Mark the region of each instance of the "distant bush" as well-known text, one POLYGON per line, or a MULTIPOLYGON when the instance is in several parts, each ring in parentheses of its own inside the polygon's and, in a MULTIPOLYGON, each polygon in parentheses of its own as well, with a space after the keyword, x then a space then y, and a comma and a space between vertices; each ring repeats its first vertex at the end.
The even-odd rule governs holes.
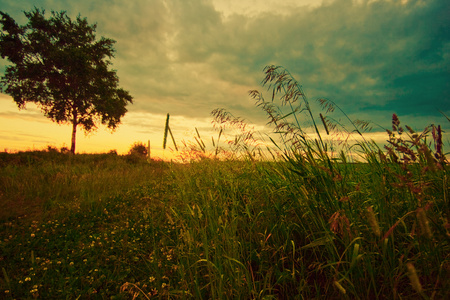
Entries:
POLYGON ((146 157, 148 153, 148 150, 146 146, 141 142, 135 142, 131 147, 128 154, 131 155, 137 155, 141 156, 146 157))
POLYGON ((135 142, 131 147, 127 155, 127 160, 130 162, 137 162, 141 160, 146 159, 148 154, 148 150, 144 143, 140 142, 135 142))
POLYGON ((47 152, 52 153, 57 153, 59 152, 57 148, 54 146, 48 145, 46 149, 47 152))
POLYGON ((117 156, 118 152, 117 154, 117 150, 113 149, 108 152, 109 155, 113 155, 117 156))

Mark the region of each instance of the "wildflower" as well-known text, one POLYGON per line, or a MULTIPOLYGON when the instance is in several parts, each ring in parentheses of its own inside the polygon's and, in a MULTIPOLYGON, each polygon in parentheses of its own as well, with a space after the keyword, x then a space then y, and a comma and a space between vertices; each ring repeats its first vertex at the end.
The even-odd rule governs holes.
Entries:
POLYGON ((149 281, 150 283, 155 281, 155 277, 151 276, 149 279, 149 281))
POLYGON ((32 232, 31 237, 34 238, 35 236, 34 232, 33 234, 32 232))
POLYGON ((30 281, 31 281, 31 278, 30 277, 26 277, 25 280, 25 282, 30 281))
POLYGON ((158 292, 156 288, 152 288, 154 289, 151 289, 150 293, 147 294, 151 297, 152 296, 154 296, 158 294, 158 292))

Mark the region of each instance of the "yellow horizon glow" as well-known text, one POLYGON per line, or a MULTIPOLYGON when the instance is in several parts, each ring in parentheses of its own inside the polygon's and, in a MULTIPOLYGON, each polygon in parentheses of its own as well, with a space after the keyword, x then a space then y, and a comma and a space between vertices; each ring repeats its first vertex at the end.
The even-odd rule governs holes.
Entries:
MULTIPOLYGON (((166 115, 160 115, 143 112, 135 112, 131 111, 125 115, 117 130, 113 132, 100 125, 98 130, 87 135, 79 128, 77 132, 76 153, 80 154, 87 153, 105 153, 115 150, 119 155, 127 154, 133 144, 140 141, 146 146, 149 140, 151 144, 151 157, 155 159, 168 160, 176 159, 180 152, 175 152, 172 140, 168 137, 166 150, 162 148, 166 115)), ((0 152, 13 152, 39 150, 43 150, 50 146, 60 149, 64 147, 70 148, 72 125, 60 125, 45 117, 36 105, 28 104, 27 109, 19 110, 11 97, 0 93, 0 152)), ((202 138, 209 150, 213 149, 212 138, 217 142, 218 131, 213 128, 210 118, 200 119, 191 119, 184 116, 170 116, 170 126, 179 149, 182 150, 183 142, 196 144, 195 140, 196 132, 194 128, 198 128, 202 138)), ((258 142, 262 148, 274 146, 270 140, 263 137, 272 131, 267 126, 248 124, 254 131, 258 137, 258 142)), ((386 145, 389 138, 386 132, 368 132, 363 134, 366 141, 375 141, 379 146, 386 145)), ((231 140, 240 132, 229 128, 220 141, 222 147, 227 147, 226 139, 231 140)), ((325 141, 335 141, 340 137, 327 136, 325 132, 320 132, 325 141)), ((350 141, 357 142, 363 141, 357 134, 353 134, 350 141)), ((317 136, 312 130, 309 134, 311 139, 317 136)), ((446 139, 450 134, 444 134, 446 139)))
MULTIPOLYGON (((12 152, 36 150, 41 150, 50 146, 58 148, 65 147, 70 148, 72 128, 70 124, 61 125, 56 123, 45 117, 35 104, 27 104, 26 109, 19 110, 12 98, 0 93, 0 152, 12 152)), ((151 153, 153 157, 164 159, 169 159, 173 156, 169 149, 162 149, 163 136, 165 116, 152 115, 161 128, 160 133, 147 134, 139 131, 140 129, 126 123, 133 118, 133 112, 128 112, 117 129, 113 133, 104 126, 100 125, 97 131, 91 133, 86 135, 79 127, 77 131, 76 142, 76 153, 105 153, 115 149, 118 154, 126 154, 135 142, 143 142, 146 146, 150 139, 151 145, 151 153)))

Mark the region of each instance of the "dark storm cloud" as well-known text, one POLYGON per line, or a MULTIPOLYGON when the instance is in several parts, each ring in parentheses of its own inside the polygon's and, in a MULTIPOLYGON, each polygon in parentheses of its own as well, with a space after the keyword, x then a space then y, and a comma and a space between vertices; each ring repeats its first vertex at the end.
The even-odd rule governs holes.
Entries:
MULTIPOLYGON (((423 114, 436 116, 439 112, 436 107, 444 111, 449 111, 449 103, 450 29, 450 1, 410 1, 405 4, 394 2, 380 1, 359 4, 343 0, 310 10, 300 10, 287 17, 280 17, 267 15, 254 21, 250 27, 256 32, 256 28, 263 28, 259 35, 260 47, 264 49, 267 61, 256 59, 254 65, 257 69, 261 63, 273 63, 283 65, 295 74, 311 98, 327 97, 333 100, 350 114, 376 109, 394 111, 402 115, 423 114), (264 28, 265 21, 275 26, 270 29, 264 28), (270 35, 264 40, 266 33, 270 35)), ((251 62, 251 58, 246 56, 245 61, 251 62)), ((264 57, 261 52, 257 58, 264 57)))
MULTIPOLYGON (((301 7, 292 10, 289 15, 267 12, 251 17, 241 14, 235 14, 225 19, 206 1, 181 2, 172 0, 170 10, 174 26, 172 50, 176 55, 173 63, 179 67, 188 64, 207 64, 211 75, 236 85, 259 87, 258 83, 263 77, 262 68, 269 64, 281 65, 289 69, 301 83, 311 99, 326 97, 332 99, 349 114, 356 117, 372 111, 377 111, 383 115, 373 115, 374 121, 386 122, 393 112, 406 116, 422 115, 437 116, 441 110, 447 113, 449 109, 450 23, 450 1, 409 1, 403 4, 399 1, 360 1, 338 0, 313 8, 301 7)), ((224 104, 226 96, 216 93, 207 109, 213 109, 212 104, 224 104)), ((198 112, 204 112, 201 107, 207 108, 208 103, 197 98, 198 112)), ((235 113, 249 114, 248 104, 244 110, 235 113)), ((203 90, 212 90, 214 86, 204 86, 203 90)))

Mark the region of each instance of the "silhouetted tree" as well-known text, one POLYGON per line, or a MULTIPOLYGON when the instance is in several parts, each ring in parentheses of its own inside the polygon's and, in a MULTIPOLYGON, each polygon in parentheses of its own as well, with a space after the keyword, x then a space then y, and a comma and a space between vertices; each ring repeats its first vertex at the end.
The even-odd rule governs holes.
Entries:
POLYGON ((20 26, 6 13, 0 11, 2 29, 0 37, 0 54, 2 58, 7 58, 13 65, 7 66, 6 71, 0 82, 1 91, 12 96, 19 109, 24 109, 27 102, 36 103, 46 116, 55 122, 72 124, 71 152, 75 154, 75 146, 77 126, 81 127, 86 133, 96 129, 98 122, 113 130, 120 124, 120 119, 127 112, 126 105, 132 102, 132 98, 128 92, 118 87, 119 80, 115 70, 109 70, 110 60, 114 55, 114 40, 105 38, 96 41, 95 35, 96 25, 89 25, 86 19, 78 16, 74 22, 67 16, 66 12, 52 12, 51 18, 45 19, 45 11, 35 8, 32 12, 24 12, 29 21, 27 25, 20 26))

